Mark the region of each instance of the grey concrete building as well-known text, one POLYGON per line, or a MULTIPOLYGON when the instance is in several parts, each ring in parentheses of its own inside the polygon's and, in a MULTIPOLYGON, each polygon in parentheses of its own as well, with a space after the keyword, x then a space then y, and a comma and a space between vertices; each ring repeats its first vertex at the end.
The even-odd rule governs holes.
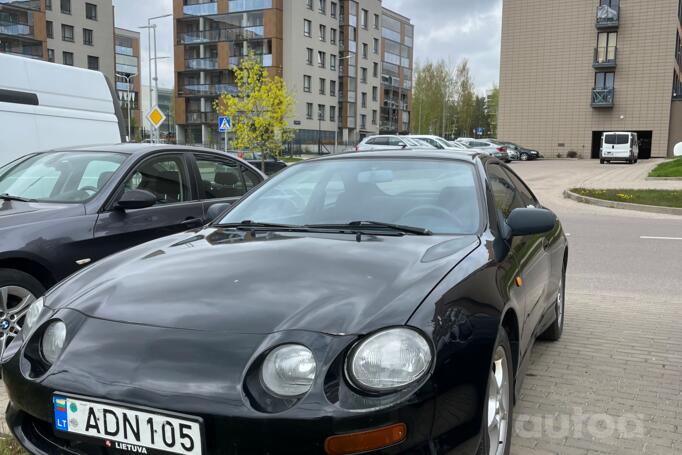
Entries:
POLYGON ((114 12, 111 0, 46 0, 45 5, 46 15, 47 59, 53 62, 101 71, 112 81, 115 81, 114 30, 114 12))
POLYGON ((682 140, 682 2, 678 0, 576 0, 561 2, 549 2, 545 0, 503 0, 503 14, 498 137, 537 149, 550 157, 574 151, 584 158, 598 158, 601 134, 606 131, 636 131, 641 141, 640 157, 663 157, 671 155, 674 145, 682 140))

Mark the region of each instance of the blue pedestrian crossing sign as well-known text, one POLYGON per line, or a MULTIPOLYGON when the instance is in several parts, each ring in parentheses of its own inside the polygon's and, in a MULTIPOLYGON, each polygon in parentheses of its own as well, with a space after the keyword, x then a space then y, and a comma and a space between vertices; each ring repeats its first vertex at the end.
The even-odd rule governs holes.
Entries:
POLYGON ((230 117, 224 116, 220 116, 218 119, 218 128, 219 132, 223 133, 228 131, 232 129, 232 122, 230 117))

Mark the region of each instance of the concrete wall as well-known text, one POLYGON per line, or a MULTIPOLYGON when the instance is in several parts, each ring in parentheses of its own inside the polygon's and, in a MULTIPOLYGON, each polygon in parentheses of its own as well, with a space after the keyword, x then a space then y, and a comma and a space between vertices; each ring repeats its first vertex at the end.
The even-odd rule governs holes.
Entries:
POLYGON ((621 0, 621 7, 615 82, 615 104, 613 108, 591 108, 591 93, 596 71, 592 68, 594 49, 597 45, 596 14, 598 0, 547 1, 543 0, 504 0, 503 11, 499 121, 499 138, 516 142, 539 150, 549 156, 574 150, 584 157, 590 156, 593 131, 653 131, 652 157, 665 157, 668 153, 668 148, 676 29, 679 22, 677 18, 678 0, 621 0))

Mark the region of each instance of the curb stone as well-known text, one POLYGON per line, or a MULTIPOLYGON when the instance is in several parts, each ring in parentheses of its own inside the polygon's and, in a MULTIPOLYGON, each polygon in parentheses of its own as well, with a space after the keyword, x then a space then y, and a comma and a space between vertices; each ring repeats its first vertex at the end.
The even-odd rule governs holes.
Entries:
POLYGON ((604 200, 580 195, 565 189, 564 193, 564 197, 570 199, 583 203, 602 207, 619 209, 652 213, 674 215, 682 216, 682 208, 654 206, 604 200))

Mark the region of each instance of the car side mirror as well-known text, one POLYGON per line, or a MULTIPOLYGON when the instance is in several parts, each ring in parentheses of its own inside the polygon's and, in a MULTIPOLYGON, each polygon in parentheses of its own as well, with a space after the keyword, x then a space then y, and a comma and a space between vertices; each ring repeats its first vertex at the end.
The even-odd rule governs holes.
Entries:
POLYGON ((507 224, 511 231, 511 236, 521 236, 541 234, 546 233, 554 229, 557 219, 556 215, 552 212, 546 209, 538 208, 518 208, 513 210, 507 219, 507 224))
POLYGON ((207 212, 207 222, 212 222, 215 220, 232 205, 228 203, 217 203, 210 206, 207 212))
POLYGON ((116 209, 125 210, 130 210, 146 208, 154 206, 157 203, 157 199, 155 195, 149 191, 136 189, 137 190, 126 190, 120 199, 116 202, 115 207, 116 209))

